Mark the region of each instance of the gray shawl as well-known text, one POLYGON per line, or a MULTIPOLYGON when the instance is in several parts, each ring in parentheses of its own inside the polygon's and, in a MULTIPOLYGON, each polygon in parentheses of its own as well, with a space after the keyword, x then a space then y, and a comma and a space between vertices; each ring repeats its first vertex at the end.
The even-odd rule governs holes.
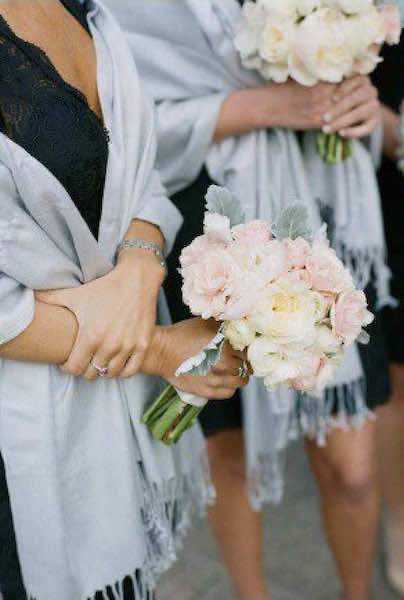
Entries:
MULTIPOLYGON (((355 142, 355 157, 334 167, 324 163, 316 153, 313 133, 305 134, 301 145, 294 131, 283 129, 259 130, 211 145, 221 105, 225 97, 235 90, 263 84, 258 74, 243 68, 233 44, 234 26, 241 16, 239 2, 231 0, 107 0, 126 33, 141 71, 158 106, 158 167, 170 194, 183 189, 195 179, 204 165, 214 181, 229 188, 242 202, 248 219, 261 218, 272 222, 287 204, 297 201, 307 206, 314 231, 327 218, 333 246, 351 269, 359 286, 364 288, 373 276, 376 285, 379 308, 390 301, 380 205, 371 155, 363 142, 355 142)), ((320 399, 295 395, 285 390, 268 394, 260 383, 252 381, 244 393, 244 418, 251 502, 258 508, 264 500, 280 500, 282 488, 282 461, 278 451, 300 431, 317 438, 321 444, 334 421, 330 413, 335 400, 335 389, 330 390, 320 399)), ((353 424, 359 425, 370 415, 365 403, 362 370, 357 347, 348 348, 345 361, 338 374, 336 388, 339 404, 339 424, 347 426, 347 403, 354 408, 353 424)))
MULTIPOLYGON (((158 379, 139 375, 127 380, 100 380, 94 383, 66 375, 55 366, 1 360, 0 365, 0 449, 4 459, 22 569, 28 596, 40 600, 87 600, 97 592, 112 584, 114 597, 123 599, 121 583, 126 576, 132 577, 136 600, 143 600, 154 587, 157 575, 172 562, 194 506, 202 507, 211 497, 202 436, 196 427, 174 450, 154 441, 139 420, 146 404, 154 399, 163 385, 158 379)), ((152 109, 142 94, 132 55, 117 24, 99 2, 92 2, 88 19, 97 52, 99 90, 105 121, 111 138, 99 242, 95 240, 65 189, 45 167, 1 133, 0 138, 0 342, 4 343, 21 333, 31 323, 34 312, 34 290, 77 286, 107 273, 112 268, 115 250, 135 216, 159 224, 170 247, 182 219, 167 199, 154 168, 155 146, 152 109)))

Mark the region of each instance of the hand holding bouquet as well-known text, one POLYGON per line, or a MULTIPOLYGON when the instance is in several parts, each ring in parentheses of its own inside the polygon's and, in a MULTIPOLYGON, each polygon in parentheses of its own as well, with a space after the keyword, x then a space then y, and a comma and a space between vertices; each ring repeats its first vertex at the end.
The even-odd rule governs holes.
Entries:
MULTIPOLYGON (((235 44, 246 68, 258 70, 265 79, 283 83, 290 77, 303 86, 312 86, 320 82, 338 83, 357 74, 370 74, 381 60, 379 56, 379 49, 382 44, 398 44, 401 28, 399 11, 392 5, 375 6, 373 0, 257 0, 245 2, 243 9, 244 17, 237 30, 235 44)), ((352 155, 352 143, 338 135, 319 132, 317 136, 317 149, 326 162, 335 163, 352 155)))
MULTIPOLYGON (((179 367, 177 375, 186 373, 205 374, 218 362, 223 344, 228 341, 235 350, 246 352, 254 375, 262 378, 268 390, 283 385, 299 391, 321 393, 332 380, 343 358, 344 347, 357 341, 369 341, 363 328, 372 322, 373 316, 367 309, 366 295, 355 287, 351 276, 329 245, 323 228, 313 239, 307 225, 306 209, 298 205, 286 209, 274 226, 259 220, 244 223, 240 206, 227 189, 211 186, 208 192, 203 235, 195 239, 182 253, 183 298, 193 314, 220 322, 218 334, 198 356, 192 357, 179 367)), ((194 424, 206 401, 177 393, 173 387, 168 387, 144 415, 143 422, 150 426, 154 437, 168 443, 175 443, 185 430, 194 424)))

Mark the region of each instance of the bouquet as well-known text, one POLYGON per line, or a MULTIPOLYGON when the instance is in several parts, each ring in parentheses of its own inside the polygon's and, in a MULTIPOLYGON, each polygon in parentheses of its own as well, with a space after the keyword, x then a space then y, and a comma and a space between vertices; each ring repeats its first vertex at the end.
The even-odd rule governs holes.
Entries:
MULTIPOLYGON (((264 78, 281 84, 290 78, 305 86, 312 86, 320 82, 338 83, 356 74, 370 74, 381 60, 378 51, 380 46, 386 42, 391 45, 398 44, 401 31, 400 13, 393 4, 375 6, 372 0, 257 0, 245 2, 243 9, 243 19, 236 30, 235 45, 246 68, 258 70, 264 78)), ((325 161, 333 164, 352 156, 352 142, 335 133, 330 135, 320 131, 316 137, 317 150, 325 161)))
MULTIPOLYGON (((325 226, 313 237, 308 226, 307 210, 299 205, 288 207, 279 217, 275 225, 259 220, 244 223, 241 209, 235 198, 224 188, 211 186, 208 191, 203 235, 198 237, 183 251, 180 259, 183 282, 183 298, 193 315, 220 322, 217 335, 206 348, 180 366, 176 374, 190 373, 204 375, 219 361, 223 344, 228 341, 236 351, 245 351, 254 375, 262 379, 269 391, 283 385, 298 391, 320 394, 332 381, 343 358, 345 347, 357 341, 366 343, 370 337, 363 329, 373 321, 373 315, 368 311, 365 294, 355 287, 350 273, 329 246, 325 226)), ((154 437, 168 444, 175 443, 186 430, 194 424, 207 400, 180 393, 170 385, 143 416, 143 422, 149 426, 154 437)))

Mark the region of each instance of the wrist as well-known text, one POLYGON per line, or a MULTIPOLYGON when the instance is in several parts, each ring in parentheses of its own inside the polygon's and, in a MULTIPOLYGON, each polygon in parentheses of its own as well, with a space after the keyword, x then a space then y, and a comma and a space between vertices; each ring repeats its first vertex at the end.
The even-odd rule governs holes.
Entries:
POLYGON ((134 275, 144 274, 151 288, 155 287, 160 288, 166 276, 166 270, 162 265, 158 258, 152 251, 134 247, 129 247, 122 250, 118 256, 117 264, 114 271, 117 276, 130 277, 134 275))
POLYGON ((279 92, 280 86, 276 84, 271 83, 252 90, 253 95, 250 100, 254 103, 255 108, 254 113, 256 128, 260 129, 277 127, 281 126, 281 112, 282 104, 279 92))
POLYGON ((147 375, 151 375, 164 377, 165 369, 165 343, 166 345, 165 327, 157 326, 154 330, 152 340, 147 354, 143 363, 142 372, 147 375))

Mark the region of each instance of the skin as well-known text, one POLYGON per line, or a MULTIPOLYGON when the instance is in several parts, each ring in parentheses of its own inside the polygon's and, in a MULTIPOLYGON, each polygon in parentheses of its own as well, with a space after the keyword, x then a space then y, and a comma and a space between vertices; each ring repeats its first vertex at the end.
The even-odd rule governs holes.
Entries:
MULTIPOLYGON (((308 442, 307 449, 318 486, 325 530, 339 571, 344 595, 347 599, 366 600, 370 599, 375 537, 379 513, 379 494, 375 472, 374 444, 375 440, 374 425, 370 424, 358 431, 344 432, 336 431, 331 434, 326 448, 318 448, 316 444, 308 442)), ((380 121, 380 105, 377 99, 377 92, 367 77, 357 76, 338 85, 321 83, 310 88, 301 86, 293 81, 237 91, 229 95, 223 103, 214 138, 215 141, 263 128, 282 127, 300 131, 322 129, 325 133, 338 132, 347 138, 359 138, 372 133, 380 121)), ((250 509, 245 491, 244 448, 241 431, 222 431, 208 438, 208 448, 211 459, 214 483, 219 491, 219 501, 209 512, 210 523, 231 579, 237 599, 265 600, 268 596, 268 589, 262 562, 262 516, 250 509)))
MULTIPOLYGON (((74 289, 36 292, 35 318, 29 327, 15 339, 0 347, 0 357, 12 360, 43 362, 59 364, 64 372, 91 380, 97 379, 97 371, 90 364, 93 359, 98 366, 109 366, 109 377, 128 377, 140 372, 162 376, 174 381, 174 370, 189 356, 198 352, 213 336, 217 329, 214 324, 195 320, 183 325, 163 328, 156 327, 156 314, 157 298, 165 273, 154 253, 132 248, 122 252, 115 268, 105 276, 74 289)), ((64 79, 70 84, 83 92, 91 108, 102 118, 102 108, 99 100, 96 77, 96 55, 91 37, 57 0, 11 0, 0 3, 0 13, 18 36, 41 47, 64 79)), ((224 351, 222 360, 215 370, 206 377, 186 377, 175 380, 176 385, 186 391, 210 398, 231 397, 237 387, 246 383, 236 375, 244 357, 227 347, 224 351)), ((134 219, 125 237, 145 239, 164 247, 164 239, 159 229, 150 223, 134 219)))
MULTIPOLYGON (((403 436, 404 426, 404 365, 400 363, 391 363, 391 376, 393 391, 390 403, 380 409, 377 427, 378 455, 380 459, 380 474, 386 511, 386 551, 388 564, 404 573, 404 440, 403 436)), ((397 153, 399 122, 399 115, 384 105, 382 110, 384 129, 384 154, 393 161, 397 161, 397 153)))

